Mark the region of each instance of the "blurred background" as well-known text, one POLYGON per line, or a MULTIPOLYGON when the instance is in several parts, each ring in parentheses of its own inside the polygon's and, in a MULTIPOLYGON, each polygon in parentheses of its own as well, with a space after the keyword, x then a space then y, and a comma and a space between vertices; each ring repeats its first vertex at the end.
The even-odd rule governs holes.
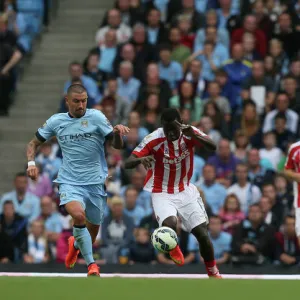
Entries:
MULTIPOLYGON (((150 194, 142 189, 146 171, 141 167, 129 172, 123 168, 124 161, 143 138, 159 126, 160 112, 164 107, 177 107, 181 112, 183 121, 199 128, 211 137, 218 146, 216 154, 195 149, 193 182, 198 188, 205 202, 210 220, 209 230, 220 269, 227 272, 292 273, 299 269, 300 251, 296 237, 292 186, 281 173, 285 164, 288 147, 299 139, 300 85, 300 0, 85 0, 0 0, 0 6, 0 270, 64 270, 63 262, 68 249, 67 241, 72 232, 71 221, 59 204, 57 188, 52 182, 62 162, 61 151, 55 138, 42 145, 36 158, 40 172, 38 182, 33 182, 26 177, 26 164, 25 147, 36 131, 52 113, 68 111, 63 100, 67 89, 73 83, 82 83, 89 93, 88 107, 101 110, 113 125, 120 123, 131 127, 122 152, 107 147, 107 158, 110 176, 107 183, 108 201, 104 222, 94 247, 96 262, 104 267, 106 271, 115 270, 146 272, 164 270, 179 272, 167 256, 155 252, 150 242, 150 234, 158 225, 152 211, 150 194), (248 243, 255 249, 250 255, 246 250, 248 243)), ((178 233, 187 266, 179 271, 192 273, 204 271, 198 243, 179 222, 178 233)))

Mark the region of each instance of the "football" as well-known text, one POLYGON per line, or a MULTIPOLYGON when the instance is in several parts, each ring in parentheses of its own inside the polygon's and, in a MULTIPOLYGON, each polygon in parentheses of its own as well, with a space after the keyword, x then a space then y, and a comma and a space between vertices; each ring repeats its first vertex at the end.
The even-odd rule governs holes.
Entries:
POLYGON ((159 252, 167 253, 171 250, 175 248, 178 242, 178 240, 176 232, 172 229, 168 227, 161 227, 156 229, 153 233, 151 237, 152 244, 156 250, 161 251, 159 252))

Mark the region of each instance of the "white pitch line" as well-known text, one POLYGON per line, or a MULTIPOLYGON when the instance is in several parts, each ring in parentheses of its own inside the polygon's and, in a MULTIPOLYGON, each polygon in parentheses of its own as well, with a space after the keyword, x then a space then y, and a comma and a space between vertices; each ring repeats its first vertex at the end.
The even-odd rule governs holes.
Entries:
MULTIPOLYGON (((163 278, 192 279, 208 279, 207 275, 201 274, 128 274, 114 273, 110 274, 104 273, 100 277, 107 278, 112 278, 116 277, 123 278, 163 278)), ((81 278, 85 278, 87 275, 83 273, 22 273, 0 272, 0 277, 62 277, 75 278, 73 277, 81 278)), ((270 280, 300 280, 300 275, 250 275, 227 274, 222 275, 224 279, 242 279, 247 280, 247 279, 270 280)))

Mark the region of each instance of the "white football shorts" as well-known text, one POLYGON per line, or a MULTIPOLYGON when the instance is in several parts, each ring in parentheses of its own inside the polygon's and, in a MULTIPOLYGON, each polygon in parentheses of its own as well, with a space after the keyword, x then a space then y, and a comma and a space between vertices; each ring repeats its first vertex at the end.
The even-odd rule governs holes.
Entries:
POLYGON ((192 184, 188 185, 190 186, 186 186, 185 190, 179 193, 173 194, 169 194, 165 192, 159 193, 152 193, 152 203, 155 214, 160 227, 162 225, 163 221, 169 217, 174 216, 176 217, 179 216, 185 228, 189 232, 191 232, 193 228, 203 223, 208 224, 209 220, 205 209, 204 204, 197 188, 192 184))

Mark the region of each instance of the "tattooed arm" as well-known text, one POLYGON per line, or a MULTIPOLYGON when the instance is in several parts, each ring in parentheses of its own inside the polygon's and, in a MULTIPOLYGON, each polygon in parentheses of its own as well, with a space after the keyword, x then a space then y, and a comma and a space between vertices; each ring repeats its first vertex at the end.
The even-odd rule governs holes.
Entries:
MULTIPOLYGON (((44 142, 40 141, 36 136, 28 143, 27 148, 27 156, 28 162, 34 162, 37 150, 37 148, 44 142)), ((38 175, 38 170, 36 166, 34 165, 29 165, 27 169, 27 174, 31 179, 36 180, 38 175)))

